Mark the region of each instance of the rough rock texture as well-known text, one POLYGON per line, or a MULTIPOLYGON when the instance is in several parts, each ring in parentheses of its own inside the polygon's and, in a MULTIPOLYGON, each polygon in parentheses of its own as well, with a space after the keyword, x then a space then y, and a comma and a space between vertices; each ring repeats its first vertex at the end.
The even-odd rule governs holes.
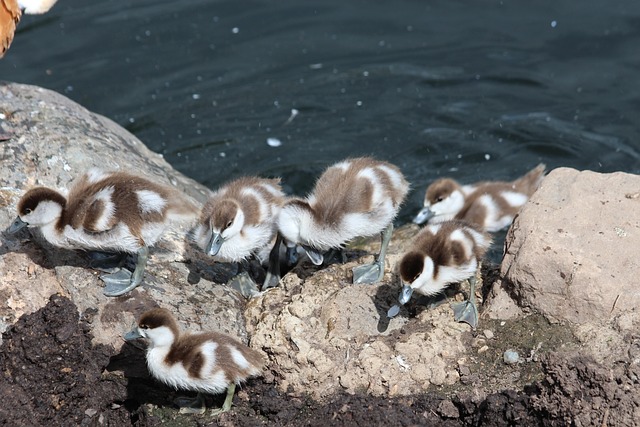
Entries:
MULTIPOLYGON (((15 236, 3 235, 0 250, 0 332, 4 330, 22 315, 33 312, 44 306, 52 294, 59 293, 69 297, 82 313, 89 311, 95 320, 92 325, 95 342, 114 346, 117 350, 122 344, 121 334, 129 330, 135 318, 146 308, 161 305, 173 310, 186 327, 218 329, 246 339, 242 312, 244 301, 233 291, 222 285, 229 276, 228 266, 211 264, 185 240, 186 227, 172 229, 151 251, 143 285, 124 297, 108 298, 102 294, 102 284, 96 271, 87 268, 87 262, 78 252, 57 249, 45 242, 36 232, 24 231, 15 236)), ((92 167, 135 172, 176 187, 200 201, 204 199, 208 189, 174 171, 159 155, 150 151, 137 139, 112 121, 90 112, 59 94, 43 89, 25 85, 3 84, 0 88, 0 111, 3 115, 2 130, 11 137, 0 142, 0 228, 4 229, 16 216, 16 204, 23 192, 36 184, 59 188, 64 187, 77 176, 92 167)))
MULTIPOLYGON (((405 307, 401 315, 389 320, 385 315, 390 306, 396 303, 400 287, 396 275, 388 265, 384 282, 376 286, 351 284, 353 267, 363 262, 371 262, 373 256, 364 256, 353 262, 332 265, 317 272, 301 268, 295 269, 284 277, 281 286, 250 302, 246 312, 248 333, 252 336, 252 345, 267 352, 278 370, 280 387, 284 390, 291 389, 304 391, 319 399, 337 391, 364 392, 379 396, 409 395, 423 391, 430 385, 451 385, 459 380, 457 360, 465 351, 465 343, 471 339, 470 326, 454 322, 451 308, 447 303, 431 310, 413 303, 407 308, 412 311, 410 320, 405 307)), ((390 244, 387 261, 392 267, 396 264, 404 246, 417 231, 417 226, 398 228, 390 244)), ((380 246, 375 244, 368 248, 374 253, 380 246)))
MULTIPOLYGON (((504 283, 520 306, 529 311, 541 313, 553 322, 567 322, 581 341, 588 344, 587 351, 598 360, 616 360, 627 352, 630 336, 640 327, 640 295, 638 291, 640 234, 640 176, 623 173, 601 174, 588 171, 581 172, 565 167, 551 172, 513 223, 506 240, 506 251, 501 268, 504 283)), ((499 302, 498 297, 488 305, 499 302)))
POLYGON ((559 168, 550 173, 514 222, 507 239, 506 252, 502 266, 502 274, 514 287, 514 292, 522 306, 533 308, 553 321, 567 321, 578 324, 594 321, 608 321, 611 317, 640 305, 640 295, 637 291, 640 268, 638 253, 640 246, 640 176, 623 173, 601 174, 589 171, 581 172, 566 168, 559 168))

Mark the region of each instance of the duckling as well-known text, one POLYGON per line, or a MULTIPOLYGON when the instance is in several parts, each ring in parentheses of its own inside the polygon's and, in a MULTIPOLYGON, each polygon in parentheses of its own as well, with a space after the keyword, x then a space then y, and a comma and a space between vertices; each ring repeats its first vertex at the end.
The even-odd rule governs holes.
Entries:
POLYGON ((535 191, 544 177, 545 165, 541 164, 513 182, 492 181, 484 182, 464 186, 449 178, 443 178, 436 181, 427 188, 424 201, 424 206, 412 221, 417 224, 422 224, 430 220, 431 223, 454 219, 464 220, 478 225, 490 232, 498 231, 510 225, 518 211, 535 191))
POLYGON ((39 228, 44 238, 52 245, 68 249, 96 250, 138 255, 134 273, 124 270, 101 276, 106 285, 103 293, 108 296, 118 296, 130 291, 141 283, 148 256, 148 248, 156 243, 171 221, 182 221, 195 218, 198 209, 177 190, 128 173, 120 172, 107 173, 93 168, 73 183, 66 197, 58 191, 44 187, 32 188, 24 194, 18 204, 18 216, 7 232, 14 233, 26 226, 39 228))
MULTIPOLYGON (((475 330, 478 319, 478 312, 475 300, 475 276, 479 263, 491 244, 491 237, 478 226, 458 220, 451 220, 425 226, 415 237, 406 253, 402 256, 399 266, 399 275, 403 284, 402 290, 398 301, 402 306, 409 301, 414 291, 427 296, 435 295, 443 291, 447 285, 469 279, 470 289, 469 300, 453 306, 456 321, 469 323, 475 330)), ((395 305, 388 311, 388 317, 393 317, 399 313, 399 306, 395 305)))
POLYGON ((381 233, 382 244, 380 252, 373 264, 363 265, 353 269, 353 283, 374 283, 380 281, 384 274, 384 262, 386 251, 393 229, 393 222, 409 189, 409 185, 400 170, 394 165, 368 157, 362 157, 345 160, 331 166, 319 177, 311 194, 304 199, 291 199, 286 202, 278 218, 278 229, 287 247, 290 262, 296 259, 291 255, 296 245, 300 245, 315 265, 322 265, 324 258, 324 253, 332 249, 340 249, 348 242, 357 237, 366 237, 381 233))
MULTIPOLYGON (((203 207, 198 224, 194 231, 195 240, 201 249, 216 260, 238 263, 239 271, 243 269, 242 262, 254 255, 261 263, 265 262, 276 235, 276 219, 285 201, 285 197, 280 185, 280 179, 269 179, 254 177, 243 177, 230 182, 215 192, 203 207)), ((240 272, 233 281, 232 286, 239 288, 244 295, 250 294, 255 285, 247 272, 240 272)), ((268 275, 265 283, 279 280, 268 275)), ((277 266, 269 265, 269 272, 277 270, 277 266)))
POLYGON ((42 14, 50 10, 57 0, 2 0, 0 3, 0 59, 9 48, 13 40, 15 31, 23 12, 27 14, 42 14))
POLYGON ((194 399, 181 398, 177 403, 181 406, 180 413, 204 413, 206 409, 203 394, 217 394, 227 389, 227 394, 222 408, 213 411, 213 416, 228 411, 231 407, 236 385, 253 376, 259 375, 264 365, 264 360, 260 353, 248 347, 231 337, 217 332, 181 333, 178 324, 169 310, 162 308, 154 308, 142 314, 136 326, 124 336, 125 340, 132 340, 142 337, 150 342, 146 352, 147 365, 152 376, 164 383, 177 389, 196 391, 199 395, 194 399))

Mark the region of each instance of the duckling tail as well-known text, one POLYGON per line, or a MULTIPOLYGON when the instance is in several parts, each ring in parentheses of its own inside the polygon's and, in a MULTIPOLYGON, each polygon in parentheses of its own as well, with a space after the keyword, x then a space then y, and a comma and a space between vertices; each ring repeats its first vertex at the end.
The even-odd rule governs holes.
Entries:
POLYGON ((546 167, 545 163, 540 163, 540 164, 523 176, 514 182, 515 189, 530 196, 536 191, 545 175, 546 167))

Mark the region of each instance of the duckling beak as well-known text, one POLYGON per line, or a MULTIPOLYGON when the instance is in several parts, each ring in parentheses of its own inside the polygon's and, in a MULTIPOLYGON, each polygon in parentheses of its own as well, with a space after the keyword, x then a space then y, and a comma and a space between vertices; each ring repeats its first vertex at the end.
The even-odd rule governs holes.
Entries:
POLYGON ((131 341, 142 337, 137 326, 134 326, 133 329, 124 335, 124 339, 128 341, 131 341))
POLYGON ((23 228, 29 225, 28 224, 28 223, 23 221, 20 217, 17 217, 13 223, 6 230, 6 232, 10 234, 14 234, 16 233, 23 228))
POLYGON ((410 299, 411 297, 414 289, 407 285, 403 285, 403 287, 398 299, 399 303, 402 305, 406 304, 410 299))
POLYGON ((414 218, 413 221, 414 223, 419 225, 425 223, 434 216, 435 216, 435 213, 429 208, 431 207, 424 206, 414 218))
POLYGON ((211 238, 208 243, 206 249, 206 253, 210 256, 216 256, 219 251, 221 247, 224 242, 224 238, 222 237, 220 233, 217 233, 213 232, 211 238))
POLYGON ((323 262, 323 254, 316 250, 308 246, 302 245, 303 248, 314 265, 321 265, 323 262))

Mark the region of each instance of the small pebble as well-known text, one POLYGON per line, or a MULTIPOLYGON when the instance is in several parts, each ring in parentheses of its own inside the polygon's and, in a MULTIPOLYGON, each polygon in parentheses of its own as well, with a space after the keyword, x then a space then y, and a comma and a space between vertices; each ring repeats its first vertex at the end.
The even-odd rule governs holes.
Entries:
POLYGON ((505 363, 508 364, 515 364, 520 362, 520 357, 518 352, 514 350, 510 349, 504 352, 503 357, 505 363))
POLYGON ((484 336, 488 339, 490 339, 494 338, 494 333, 490 330, 484 330, 483 332, 484 336))
POLYGON ((490 348, 486 345, 478 349, 478 354, 481 354, 487 351, 490 348))

